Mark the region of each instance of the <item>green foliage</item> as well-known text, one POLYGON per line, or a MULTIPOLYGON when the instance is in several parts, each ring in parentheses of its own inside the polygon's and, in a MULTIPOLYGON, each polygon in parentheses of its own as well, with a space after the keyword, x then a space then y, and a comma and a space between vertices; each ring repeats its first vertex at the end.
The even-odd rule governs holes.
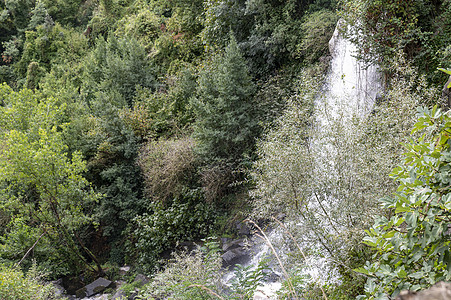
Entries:
POLYGON ((310 64, 315 62, 322 56, 328 54, 328 50, 329 41, 333 34, 338 17, 332 11, 326 10, 321 10, 305 16, 305 21, 302 23, 301 28, 303 32, 303 39, 297 47, 297 55, 303 57, 304 62, 310 64))
MULTIPOLYGON (((438 70, 439 70, 449 75, 451 75, 451 70, 449 69, 438 68, 438 70)), ((449 89, 450 87, 451 89, 451 81, 446 87, 449 89)))
MULTIPOLYGON (((146 201, 143 197, 143 182, 140 170, 136 163, 138 152, 138 139, 120 115, 120 110, 108 101, 115 101, 106 95, 100 93, 93 108, 96 115, 92 120, 93 127, 90 127, 82 142, 86 144, 85 152, 89 154, 88 167, 89 172, 88 177, 101 193, 105 195, 95 210, 103 228, 104 234, 110 236, 113 240, 118 239, 126 226, 135 216, 146 212, 146 201)), ((117 98, 123 99, 118 95, 117 98)))
POLYGON ((222 286, 221 281, 223 273, 221 271, 222 259, 220 255, 219 244, 214 238, 208 238, 203 247, 199 247, 191 253, 174 254, 174 259, 170 261, 163 271, 155 274, 152 282, 147 285, 139 292, 138 299, 154 299, 162 298, 178 300, 198 300, 215 299, 211 292, 218 294, 222 286), (205 291, 209 288, 209 292, 205 291))
POLYGON ((369 276, 365 289, 366 295, 359 298, 372 299, 385 296, 394 297, 403 289, 407 289, 415 291, 432 285, 442 280, 447 281, 451 279, 448 225, 450 221, 450 215, 451 203, 449 199, 450 167, 449 162, 451 142, 450 138, 451 118, 448 114, 435 107, 431 110, 427 109, 419 109, 419 121, 414 125, 413 133, 422 132, 422 136, 415 141, 411 140, 406 146, 407 150, 404 156, 403 164, 394 169, 390 176, 399 183, 396 193, 391 197, 381 199, 380 204, 385 209, 390 209, 393 213, 389 218, 382 216, 377 218, 372 228, 368 230, 363 242, 377 251, 374 261, 357 270, 369 276))
POLYGON ((136 242, 129 250, 137 256, 138 265, 145 271, 152 271, 158 264, 159 256, 165 251, 169 250, 179 242, 190 241, 205 237, 212 231, 214 226, 215 214, 213 208, 204 201, 201 190, 186 190, 165 206, 157 202, 152 202, 150 205, 152 213, 137 217, 135 220, 137 227, 133 233, 133 238, 136 242))
POLYGON ((6 27, 8 29, 13 31, 11 35, 22 32, 25 30, 29 23, 31 10, 33 9, 34 1, 30 0, 9 0, 5 1, 1 8, 3 9, 2 14, 2 27, 6 27))
POLYGON ((133 8, 134 11, 129 13, 122 19, 117 22, 118 27, 116 30, 116 35, 123 37, 132 37, 139 41, 141 45, 143 45, 148 52, 151 48, 154 41, 161 32, 160 25, 161 27, 161 20, 155 13, 148 4, 143 3, 143 1, 137 1, 133 8))
POLYGON ((188 128, 194 121, 194 114, 193 110, 190 106, 190 99, 196 91, 196 79, 191 68, 187 67, 175 75, 167 77, 165 84, 161 86, 159 90, 154 92, 149 89, 137 89, 136 103, 133 112, 130 112, 130 121, 137 135, 146 138, 154 137, 155 138, 177 135, 188 128))
POLYGON ((19 78, 30 77, 30 69, 33 64, 38 64, 39 76, 33 79, 36 87, 42 76, 52 68, 56 71, 58 65, 73 64, 74 61, 79 61, 82 56, 86 54, 87 48, 87 40, 80 34, 73 30, 68 30, 62 27, 58 23, 47 27, 43 25, 38 26, 34 31, 26 31, 24 44, 21 58, 14 66, 19 78))
MULTIPOLYGON (((68 149, 63 140, 63 135, 66 125, 62 123, 64 114, 65 106, 60 104, 53 98, 41 98, 39 94, 26 90, 14 93, 7 85, 2 85, 0 89, 0 95, 2 103, 0 122, 1 133, 0 164, 2 189, 1 194, 1 208, 18 216, 23 215, 27 223, 25 226, 11 227, 11 229, 22 229, 33 226, 29 230, 36 234, 36 229, 55 243, 55 251, 60 246, 63 251, 72 253, 63 259, 67 261, 80 261, 80 254, 74 241, 76 232, 82 225, 91 222, 91 216, 85 213, 84 208, 90 203, 97 201, 100 195, 93 192, 89 182, 83 177, 83 173, 87 170, 85 162, 79 152, 68 154, 68 149)), ((51 252, 46 258, 53 256, 51 252)), ((24 255, 23 251, 17 255, 24 255)), ((16 233, 10 232, 10 236, 16 233)))
POLYGON ((55 295, 55 289, 52 284, 44 283, 43 279, 43 275, 38 272, 35 263, 32 268, 25 274, 19 269, 14 267, 0 266, 0 298, 4 300, 46 300, 57 299, 55 295))
POLYGON ((78 26, 87 24, 91 16, 94 9, 95 2, 88 0, 43 0, 39 2, 45 5, 49 15, 57 22, 61 24, 66 25, 78 26))
POLYGON ((342 15, 352 27, 350 37, 358 46, 359 57, 369 62, 375 62, 388 71, 391 67, 391 63, 397 56, 399 51, 403 51, 407 58, 411 61, 432 80, 439 81, 437 75, 431 72, 444 61, 446 49, 451 42, 449 32, 450 25, 449 16, 451 12, 451 3, 447 1, 377 0, 378 1, 368 0, 363 1, 357 0, 350 1, 340 1, 343 8, 342 15))
POLYGON ((107 41, 100 37, 96 42, 96 47, 87 58, 84 64, 83 86, 82 93, 84 94, 89 105, 91 106, 98 93, 103 93, 109 98, 115 99, 114 105, 118 107, 133 107, 133 103, 137 86, 151 88, 155 88, 155 79, 153 69, 144 49, 135 39, 118 39, 113 35, 109 35, 107 41))
POLYGON ((211 66, 207 66, 200 74, 196 98, 191 99, 196 116, 193 136, 198 141, 197 152, 207 164, 218 164, 227 162, 239 165, 243 160, 243 155, 250 154, 254 145, 254 138, 258 132, 258 122, 252 97, 256 89, 248 74, 245 62, 238 48, 236 41, 232 38, 223 56, 216 56, 211 66))
POLYGON ((222 1, 210 0, 204 2, 205 17, 203 20, 203 29, 201 35, 203 42, 207 51, 212 50, 223 49, 228 45, 229 41, 230 31, 234 32, 239 43, 248 37, 253 24, 252 16, 246 11, 246 6, 245 1, 235 0, 222 1))
POLYGON ((51 17, 48 13, 46 8, 43 2, 37 2, 36 5, 31 12, 31 18, 27 28, 27 30, 32 30, 36 29, 39 25, 43 25, 44 28, 49 29, 54 25, 54 23, 51 17))
POLYGON ((248 300, 253 299, 255 291, 264 281, 266 277, 264 272, 268 269, 267 262, 264 258, 263 260, 260 260, 256 268, 252 271, 252 265, 245 267, 239 264, 235 265, 234 272, 234 278, 231 287, 232 292, 231 299, 237 299, 248 300))
POLYGON ((143 196, 143 182, 140 170, 136 163, 139 146, 139 136, 136 136, 129 118, 126 112, 134 107, 134 101, 139 87, 146 88, 155 88, 155 83, 152 68, 143 47, 135 39, 118 39, 111 34, 106 41, 102 38, 98 39, 94 49, 84 63, 84 72, 81 85, 81 93, 89 107, 94 127, 83 127, 87 132, 82 135, 80 141, 89 160, 89 173, 88 177, 93 183, 105 196, 95 210, 103 228, 104 234, 116 241, 121 235, 126 226, 135 216, 146 212, 146 202, 143 196))

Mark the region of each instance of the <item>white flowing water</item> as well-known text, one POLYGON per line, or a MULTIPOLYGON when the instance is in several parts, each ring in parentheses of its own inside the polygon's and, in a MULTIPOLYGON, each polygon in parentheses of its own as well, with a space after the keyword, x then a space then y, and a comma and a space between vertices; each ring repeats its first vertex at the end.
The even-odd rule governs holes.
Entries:
MULTIPOLYGON (((382 86, 376 66, 365 66, 355 58, 357 47, 342 36, 341 30, 346 26, 343 21, 339 21, 329 44, 330 53, 332 57, 328 75, 322 91, 315 100, 315 125, 319 132, 326 130, 331 126, 336 126, 337 121, 347 127, 356 116, 365 117, 372 109, 378 92, 382 91, 382 86)), ((321 166, 326 165, 331 166, 331 157, 334 157, 336 150, 331 141, 326 140, 316 140, 314 136, 310 142, 312 150, 317 156, 315 160, 316 169, 314 172, 336 176, 330 169, 324 170, 321 166)), ((320 274, 327 273, 331 274, 326 265, 327 258, 312 257, 312 261, 306 261, 302 272, 315 281, 321 281, 320 274)), ((280 282, 272 282, 258 288, 253 299, 276 299, 275 293, 281 286, 280 282)), ((255 253, 248 265, 256 266, 262 257, 266 255, 272 255, 268 246, 263 241, 260 245, 254 246, 255 253)), ((275 229, 268 235, 270 240, 278 244, 285 234, 281 229, 275 229)), ((224 280, 230 282, 233 274, 229 273, 224 280)), ((334 199, 328 199, 329 206, 334 205, 334 199)), ((281 271, 276 271, 276 275, 282 276, 281 271)), ((309 245, 310 250, 316 246, 309 245)), ((280 255, 284 255, 283 250, 280 255)), ((319 139, 322 135, 318 134, 319 139)))
POLYGON ((339 117, 344 118, 342 122, 348 122, 350 118, 356 114, 363 116, 370 112, 374 104, 377 93, 382 90, 379 72, 377 70, 377 66, 366 66, 356 59, 357 46, 352 43, 343 37, 341 32, 346 26, 341 19, 337 25, 333 35, 329 42, 329 50, 332 57, 330 69, 324 88, 325 92, 323 97, 318 97, 318 101, 315 104, 317 112, 317 121, 321 127, 325 127, 329 125, 327 120, 331 117, 335 118, 339 117))

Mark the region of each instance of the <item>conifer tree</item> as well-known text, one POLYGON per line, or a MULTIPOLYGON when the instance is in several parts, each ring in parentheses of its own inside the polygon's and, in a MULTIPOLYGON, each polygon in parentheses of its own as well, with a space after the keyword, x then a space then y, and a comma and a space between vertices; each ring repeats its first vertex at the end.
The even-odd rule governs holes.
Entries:
POLYGON ((200 75, 197 96, 192 102, 196 117, 194 136, 198 142, 197 152, 207 165, 214 165, 226 162, 236 166, 240 164, 243 158, 243 154, 249 154, 254 144, 254 138, 258 129, 258 122, 253 103, 253 98, 255 87, 248 73, 247 66, 234 37, 231 40, 225 51, 224 55, 215 57, 212 64, 204 69, 200 75))

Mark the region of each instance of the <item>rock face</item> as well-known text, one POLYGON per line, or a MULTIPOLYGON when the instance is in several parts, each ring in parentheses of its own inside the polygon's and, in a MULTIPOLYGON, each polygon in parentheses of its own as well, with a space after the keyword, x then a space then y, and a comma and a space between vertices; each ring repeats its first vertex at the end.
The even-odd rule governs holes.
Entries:
POLYGON ((76 296, 79 298, 89 297, 96 294, 101 292, 107 288, 112 284, 112 282, 104 278, 98 278, 98 279, 82 288, 76 291, 76 296))
POLYGON ((222 256, 223 262, 223 267, 227 268, 236 264, 243 264, 249 261, 251 257, 249 252, 243 239, 236 239, 238 240, 226 241, 224 239, 222 248, 224 252, 222 256))
POLYGON ((417 293, 405 291, 401 292, 400 295, 395 300, 451 300, 451 283, 439 282, 427 290, 422 291, 417 293))

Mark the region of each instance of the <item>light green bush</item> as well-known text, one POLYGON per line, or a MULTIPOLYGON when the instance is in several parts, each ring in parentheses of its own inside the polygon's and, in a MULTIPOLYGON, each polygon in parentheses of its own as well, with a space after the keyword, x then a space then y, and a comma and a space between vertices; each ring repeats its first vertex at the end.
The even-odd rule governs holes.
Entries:
POLYGON ((54 296, 55 292, 55 288, 50 284, 44 283, 42 280, 42 275, 36 271, 36 265, 32 265, 34 266, 25 274, 18 268, 4 266, 0 266, 0 299, 5 300, 43 300, 58 299, 54 296))
POLYGON ((158 273, 154 276, 153 281, 144 287, 139 294, 140 299, 159 299, 190 300, 218 299, 212 296, 211 292, 218 294, 221 289, 221 279, 223 274, 221 270, 222 261, 219 250, 219 244, 212 239, 206 242, 204 247, 197 248, 193 253, 189 253, 175 254, 174 260, 169 263, 163 271, 158 273))

